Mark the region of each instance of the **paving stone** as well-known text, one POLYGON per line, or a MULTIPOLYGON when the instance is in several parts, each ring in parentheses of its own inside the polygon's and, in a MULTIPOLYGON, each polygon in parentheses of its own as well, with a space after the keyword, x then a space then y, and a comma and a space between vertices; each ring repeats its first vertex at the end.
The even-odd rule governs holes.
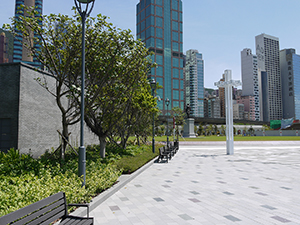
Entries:
POLYGON ((160 198, 154 198, 155 201, 159 202, 163 202, 164 200, 160 198))
POLYGON ((226 215, 228 216, 224 216, 225 218, 234 222, 238 221, 242 221, 241 220, 231 215, 226 215))
POLYGON ((266 205, 262 205, 262 207, 272 210, 275 210, 277 208, 270 206, 266 205))
POLYGON ((291 222, 291 221, 281 217, 277 216, 272 216, 274 217, 270 217, 272 218, 279 221, 283 223, 286 223, 291 222))
POLYGON ((277 224, 300 224, 300 197, 299 193, 300 181, 299 177, 300 161, 300 141, 290 142, 260 142, 256 143, 250 142, 235 142, 235 155, 226 155, 226 142, 206 143, 190 142, 184 145, 180 142, 180 149, 174 158, 167 163, 155 163, 120 189, 114 194, 90 212, 90 216, 95 217, 95 224, 107 225, 112 224, 140 224, 144 225, 175 224, 199 224, 203 225, 220 224, 262 224, 266 225, 277 224))
POLYGON ((110 206, 110 209, 113 211, 117 211, 121 209, 117 206, 110 206))
POLYGON ((193 220, 193 218, 186 214, 182 214, 178 216, 185 220, 193 220))

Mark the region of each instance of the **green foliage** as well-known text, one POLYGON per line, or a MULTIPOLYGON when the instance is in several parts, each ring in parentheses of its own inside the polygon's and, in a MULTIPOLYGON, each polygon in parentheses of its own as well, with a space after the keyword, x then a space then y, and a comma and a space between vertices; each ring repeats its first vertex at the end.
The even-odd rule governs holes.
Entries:
POLYGON ((14 177, 30 173, 34 175, 38 175, 41 173, 42 169, 40 162, 33 158, 28 154, 21 154, 20 156, 19 150, 16 150, 12 148, 7 153, 1 152, 0 153, 0 175, 6 175, 14 177))
POLYGON ((67 201, 71 203, 90 202, 91 198, 106 189, 112 186, 120 175, 122 171, 109 161, 104 161, 99 157, 94 157, 97 150, 90 146, 87 151, 86 186, 82 189, 82 179, 78 177, 78 165, 77 156, 71 152, 66 153, 66 160, 64 164, 60 165, 58 156, 47 153, 39 159, 35 159, 27 154, 20 154, 18 150, 11 149, 6 153, 1 152, 0 155, 0 216, 4 215, 11 212, 61 191, 66 192, 67 201))
POLYGON ((204 129, 202 125, 203 124, 200 124, 198 129, 197 132, 198 136, 201 136, 203 133, 203 129, 204 129))
POLYGON ((11 149, 6 153, 0 152, 0 216, 4 215, 21 208, 61 191, 66 192, 67 202, 72 203, 89 202, 95 196, 113 185, 121 174, 122 172, 127 173, 133 172, 158 155, 158 149, 154 155, 152 152, 152 146, 139 146, 131 145, 124 149, 108 143, 107 147, 108 153, 105 159, 100 158, 99 153, 101 148, 97 145, 87 146, 86 186, 82 188, 82 180, 78 175, 78 157, 74 152, 70 150, 66 152, 66 159, 64 163, 60 163, 60 158, 58 154, 54 154, 46 153, 38 159, 34 159, 28 154, 22 154, 17 150, 11 149))
POLYGON ((209 88, 205 88, 205 92, 206 91, 211 95, 213 91, 216 91, 213 89, 209 88))
POLYGON ((162 147, 160 146, 162 145, 156 146, 156 150, 154 155, 152 152, 152 146, 148 145, 149 146, 145 146, 140 150, 139 151, 135 150, 135 155, 128 155, 123 157, 119 160, 117 161, 116 165, 118 169, 122 169, 125 174, 131 173, 135 171, 142 166, 151 160, 159 154, 158 151, 158 147, 162 147))

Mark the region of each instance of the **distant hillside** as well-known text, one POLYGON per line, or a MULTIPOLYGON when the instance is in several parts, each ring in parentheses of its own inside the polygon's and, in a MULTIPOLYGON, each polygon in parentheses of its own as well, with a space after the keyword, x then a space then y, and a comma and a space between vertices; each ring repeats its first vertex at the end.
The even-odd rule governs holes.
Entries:
POLYGON ((5 34, 8 39, 8 55, 11 56, 13 55, 13 42, 14 38, 12 34, 8 31, 4 30, 1 28, 0 29, 0 33, 4 32, 5 34))
POLYGON ((214 90, 215 92, 215 89, 207 88, 205 88, 205 92, 206 90, 210 95, 214 90))

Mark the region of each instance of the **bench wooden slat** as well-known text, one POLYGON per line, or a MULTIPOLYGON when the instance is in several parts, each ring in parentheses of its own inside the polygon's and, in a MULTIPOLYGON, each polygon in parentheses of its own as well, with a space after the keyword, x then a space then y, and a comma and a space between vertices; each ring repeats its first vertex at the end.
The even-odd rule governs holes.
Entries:
POLYGON ((43 215, 40 217, 36 218, 27 225, 43 224, 47 225, 54 221, 59 219, 66 215, 64 209, 63 211, 64 206, 62 205, 55 209, 53 209, 44 215, 43 215))
MULTIPOLYGON (((49 218, 49 219, 39 224, 40 225, 48 225, 56 220, 53 220, 53 218, 49 218)), ((55 214, 60 218, 61 218, 66 215, 63 214, 63 212, 58 213, 60 214, 55 214)), ((35 223, 31 224, 33 225, 37 224, 35 223)))
MULTIPOLYGON (((67 204, 64 192, 60 192, 49 197, 27 206, 16 211, 6 215, 0 218, 0 225, 8 225, 6 224, 15 225, 24 225, 22 224, 31 225, 37 225, 35 224, 44 225, 48 225, 53 222, 59 219, 62 219, 62 224, 83 225, 89 225, 93 224, 93 218, 78 217, 70 216, 68 214, 67 208, 67 204)), ((75 204, 79 206, 83 206, 83 205, 89 209, 88 204, 75 204)))
POLYGON ((66 218, 59 224, 64 225, 89 225, 93 224, 93 218, 83 218, 72 216, 70 216, 66 218))
MULTIPOLYGON (((65 214, 64 200, 62 199, 61 199, 56 202, 45 207, 31 214, 30 214, 22 219, 14 223, 14 225, 22 225, 28 222, 37 218, 41 217, 45 219, 48 219, 46 218, 50 216, 48 215, 50 211, 58 207, 60 207, 59 209, 65 214)), ((60 219, 58 218, 54 218, 53 221, 57 219, 60 219)))
POLYGON ((43 207, 43 206, 48 205, 62 198, 64 198, 64 193, 62 192, 60 192, 51 196, 41 200, 25 207, 1 217, 1 224, 7 224, 12 222, 16 219, 13 218, 21 218, 33 212, 38 210, 43 207))

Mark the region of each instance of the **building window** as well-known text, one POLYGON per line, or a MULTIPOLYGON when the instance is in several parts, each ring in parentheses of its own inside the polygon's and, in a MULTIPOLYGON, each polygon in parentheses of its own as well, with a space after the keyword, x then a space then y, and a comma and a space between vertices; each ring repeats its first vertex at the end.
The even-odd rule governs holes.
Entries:
POLYGON ((156 0, 156 4, 159 5, 163 6, 162 5, 162 0, 156 0))
POLYGON ((176 31, 178 31, 178 22, 172 21, 172 29, 176 31))
POLYGON ((156 37, 163 38, 163 30, 160 28, 156 28, 156 37))
POLYGON ((161 39, 156 39, 156 48, 158 48, 162 49, 163 47, 163 40, 161 39))
MULTIPOLYGON (((156 69, 156 75, 159 76, 163 76, 163 67, 158 66, 156 69)), ((161 85, 162 85, 162 84, 161 83, 161 85)))
POLYGON ((172 45, 173 46, 172 49, 173 51, 177 51, 178 53, 179 49, 179 46, 177 42, 173 42, 172 45))
POLYGON ((156 15, 159 16, 163 17, 163 12, 162 7, 160 7, 156 6, 156 15))
MULTIPOLYGON (((179 80, 177 80, 173 79, 173 88, 175 89, 179 89, 179 80)), ((179 95, 178 93, 178 97, 179 99, 179 95)))
POLYGON ((156 63, 159 65, 163 65, 163 56, 159 55, 156 55, 156 63))
POLYGON ((174 41, 178 41, 178 32, 173 31, 172 34, 172 40, 174 41))
POLYGON ((177 69, 173 69, 173 77, 175 78, 179 78, 179 70, 177 69))
POLYGON ((179 59, 177 58, 173 58, 173 67, 179 67, 179 59))
POLYGON ((177 10, 178 10, 178 1, 177 0, 173 0, 172 3, 172 9, 177 10))
POLYGON ((146 40, 146 45, 148 48, 153 47, 154 47, 154 38, 150 38, 146 40))
POLYGON ((159 17, 156 17, 156 26, 161 27, 163 27, 163 19, 159 17))
POLYGON ((172 19, 178 21, 178 12, 176 11, 172 11, 172 19))
POLYGON ((179 91, 175 90, 173 90, 173 99, 178 100, 179 100, 179 91))

